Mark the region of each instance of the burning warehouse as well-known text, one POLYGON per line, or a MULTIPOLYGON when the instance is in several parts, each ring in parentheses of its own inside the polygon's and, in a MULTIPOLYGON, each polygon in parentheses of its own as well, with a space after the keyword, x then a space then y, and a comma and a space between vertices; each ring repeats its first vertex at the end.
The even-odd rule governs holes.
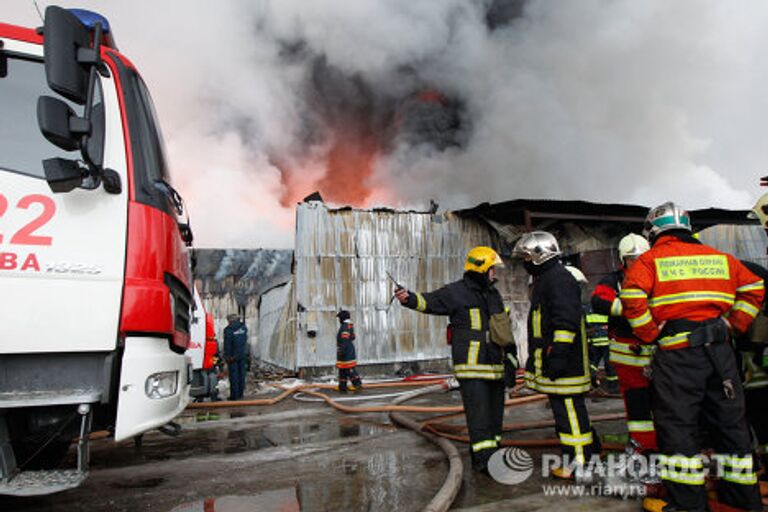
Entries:
MULTIPOLYGON (((461 277, 466 252, 475 245, 489 245, 499 250, 507 265, 500 273, 498 287, 511 310, 519 354, 525 359, 525 321, 528 305, 528 278, 522 266, 509 258, 512 246, 522 233, 536 229, 548 230, 558 237, 566 261, 580 267, 592 285, 616 268, 615 245, 628 231, 640 232, 648 208, 636 205, 602 204, 579 201, 518 200, 444 213, 377 209, 331 208, 316 197, 298 205, 296 215, 296 244, 292 280, 266 292, 260 298, 258 352, 265 361, 288 369, 323 372, 336 362, 337 310, 349 309, 357 330, 358 363, 365 365, 381 365, 388 372, 402 365, 417 364, 422 368, 447 368, 450 351, 445 340, 447 322, 444 317, 416 315, 392 303, 393 279, 412 290, 430 291, 461 277)), ((708 209, 690 211, 694 227, 710 244, 745 258, 764 263, 765 234, 741 211, 708 209)))

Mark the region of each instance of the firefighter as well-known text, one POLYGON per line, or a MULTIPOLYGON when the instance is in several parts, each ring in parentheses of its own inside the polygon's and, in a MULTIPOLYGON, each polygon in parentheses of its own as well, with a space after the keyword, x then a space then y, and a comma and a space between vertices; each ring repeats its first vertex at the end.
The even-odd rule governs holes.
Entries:
POLYGON ((227 316, 228 324, 224 331, 224 354, 228 367, 230 386, 230 400, 238 400, 242 398, 245 390, 246 370, 249 358, 248 331, 246 326, 240 319, 238 315, 233 313, 227 316))
POLYGON ((586 304, 584 307, 589 358, 590 362, 591 378, 593 387, 602 386, 605 391, 609 393, 618 392, 618 377, 614 368, 609 359, 609 351, 610 339, 608 333, 608 328, 609 316, 595 312, 590 304, 586 304), (599 368, 602 362, 604 370, 604 375, 602 379, 598 378, 599 368))
POLYGON ((516 347, 512 338, 510 317, 504 306, 501 295, 495 286, 497 268, 503 266, 500 256, 490 247, 478 246, 468 252, 464 266, 464 275, 461 279, 430 293, 415 293, 399 287, 395 295, 403 306, 424 313, 438 315, 448 315, 450 320, 449 333, 454 374, 459 383, 470 439, 470 450, 473 468, 478 471, 486 471, 489 458, 499 446, 502 435, 504 408, 504 365, 505 351, 513 367, 517 368, 516 347))
POLYGON ((356 353, 354 343, 356 338, 353 325, 349 311, 345 310, 340 310, 336 315, 339 321, 340 325, 337 335, 337 359, 336 366, 338 370, 339 391, 343 393, 347 393, 347 382, 351 381, 355 391, 362 390, 362 381, 356 369, 356 353))
POLYGON ((657 451, 656 436, 651 411, 650 383, 646 375, 646 369, 650 364, 655 347, 641 342, 634 334, 627 320, 622 315, 622 306, 619 295, 625 272, 638 257, 650 248, 648 241, 640 235, 631 233, 619 240, 618 248, 620 268, 602 279, 595 288, 591 301, 592 308, 597 313, 609 315, 608 332, 610 340, 610 350, 609 359, 618 377, 620 391, 624 400, 627 420, 627 427, 633 447, 632 451, 644 453, 657 451))
MULTIPOLYGON (((754 435, 758 454, 763 470, 763 481, 768 477, 765 470, 768 470, 768 409, 766 405, 768 401, 768 316, 766 316, 767 297, 764 297, 760 312, 747 332, 736 338, 735 345, 741 359, 742 380, 745 396, 746 417, 754 435)), ((741 262, 752 272, 762 279, 764 284, 768 279, 768 269, 760 265, 746 261, 741 262)))
POLYGON ((669 201, 649 211, 643 232, 653 246, 627 269, 620 296, 624 314, 637 337, 644 343, 656 343, 658 347, 651 364, 652 411, 656 428, 659 452, 660 475, 667 493, 666 500, 645 497, 643 508, 650 511, 704 511, 706 507, 705 473, 700 444, 700 419, 710 428, 719 466, 722 470, 718 496, 724 504, 749 510, 762 510, 751 453, 750 439, 745 417, 744 397, 733 348, 728 343, 731 331, 741 333, 747 329, 758 312, 764 293, 764 283, 733 257, 702 244, 692 236, 688 213, 669 201))
MULTIPOLYGON (((764 469, 762 479, 768 481, 768 410, 765 406, 768 400, 768 301, 766 296, 761 310, 747 335, 741 339, 737 339, 737 346, 740 350, 742 356, 747 418, 755 435, 758 447, 758 452, 764 469)), ((753 210, 768 235, 768 192, 758 200, 753 210)), ((746 262, 744 264, 754 273, 763 279, 764 283, 768 280, 768 268, 746 262)))
MULTIPOLYGON (((598 377, 600 363, 603 362, 604 368, 604 375, 605 389, 609 392, 613 391, 612 386, 618 383, 614 369, 608 360, 608 348, 609 344, 608 331, 608 316, 601 314, 595 313, 589 303, 583 303, 582 307, 585 319, 592 387, 597 388, 600 383, 598 377)), ((583 298, 588 285, 588 280, 582 271, 573 265, 565 264, 565 268, 572 274, 580 286, 583 298)))
POLYGON ((575 470, 585 466, 593 455, 599 454, 599 441, 591 426, 585 404, 585 395, 590 389, 590 374, 580 288, 576 280, 560 261, 560 249, 554 236, 547 232, 535 231, 523 235, 514 247, 513 255, 523 259, 525 269, 533 278, 528 319, 528 357, 525 376, 527 386, 531 389, 548 395, 564 457, 563 464, 559 467, 552 469, 551 475, 556 478, 571 479, 575 477, 575 470))

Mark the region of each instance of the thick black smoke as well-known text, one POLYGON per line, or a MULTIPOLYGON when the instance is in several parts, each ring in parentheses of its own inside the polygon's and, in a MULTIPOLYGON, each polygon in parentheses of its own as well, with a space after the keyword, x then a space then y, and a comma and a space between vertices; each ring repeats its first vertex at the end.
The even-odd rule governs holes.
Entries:
MULTIPOLYGON (((673 199, 691 208, 711 206, 750 208, 768 157, 768 105, 764 92, 768 85, 768 4, 755 0, 735 3, 712 0, 581 0, 577 2, 477 0, 313 0, 234 1, 213 3, 196 0, 109 2, 63 0, 63 4, 98 9, 111 18, 119 46, 137 65, 154 94, 166 137, 175 181, 190 206, 198 240, 204 246, 291 246, 293 213, 290 202, 325 187, 336 202, 355 201, 370 205, 425 206, 432 197, 447 209, 521 197, 652 203, 673 199)), ((5 0, 3 18, 34 26, 40 23, 28 0, 5 0)))

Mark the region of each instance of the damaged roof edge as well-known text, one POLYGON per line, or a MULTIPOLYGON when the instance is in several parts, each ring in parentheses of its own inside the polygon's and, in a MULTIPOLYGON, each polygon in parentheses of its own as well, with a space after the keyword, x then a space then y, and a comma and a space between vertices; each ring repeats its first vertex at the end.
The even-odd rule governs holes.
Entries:
MULTIPOLYGON (((645 206, 628 204, 600 203, 581 201, 538 199, 517 199, 494 204, 483 203, 472 208, 457 210, 453 213, 463 217, 477 217, 500 224, 509 224, 533 227, 535 219, 560 220, 579 220, 633 224, 642 224, 650 208, 645 206)), ((719 224, 757 224, 757 221, 748 217, 749 210, 731 210, 716 208, 689 210, 693 227, 697 229, 719 224)))
POLYGON ((327 203, 313 193, 303 201, 298 203, 298 205, 310 205, 318 203, 323 205, 327 211, 332 212, 354 211, 361 212, 388 213, 428 214, 437 214, 438 204, 431 200, 430 208, 423 210, 408 209, 407 210, 384 206, 379 206, 368 208, 361 208, 349 205, 331 205, 327 203))

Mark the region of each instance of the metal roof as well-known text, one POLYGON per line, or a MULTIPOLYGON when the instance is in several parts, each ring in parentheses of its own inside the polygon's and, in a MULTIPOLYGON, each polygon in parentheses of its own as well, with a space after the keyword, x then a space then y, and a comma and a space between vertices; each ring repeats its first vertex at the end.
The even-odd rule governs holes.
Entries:
MULTIPOLYGON (((541 220, 592 221, 603 223, 618 223, 627 224, 629 228, 640 229, 650 208, 640 205, 545 199, 517 199, 494 204, 483 203, 474 207, 455 211, 457 215, 465 217, 477 217, 500 224, 523 226, 532 230, 541 220)), ((715 208, 689 210, 693 227, 697 230, 717 224, 756 224, 755 220, 748 218, 749 210, 731 210, 715 208)))

